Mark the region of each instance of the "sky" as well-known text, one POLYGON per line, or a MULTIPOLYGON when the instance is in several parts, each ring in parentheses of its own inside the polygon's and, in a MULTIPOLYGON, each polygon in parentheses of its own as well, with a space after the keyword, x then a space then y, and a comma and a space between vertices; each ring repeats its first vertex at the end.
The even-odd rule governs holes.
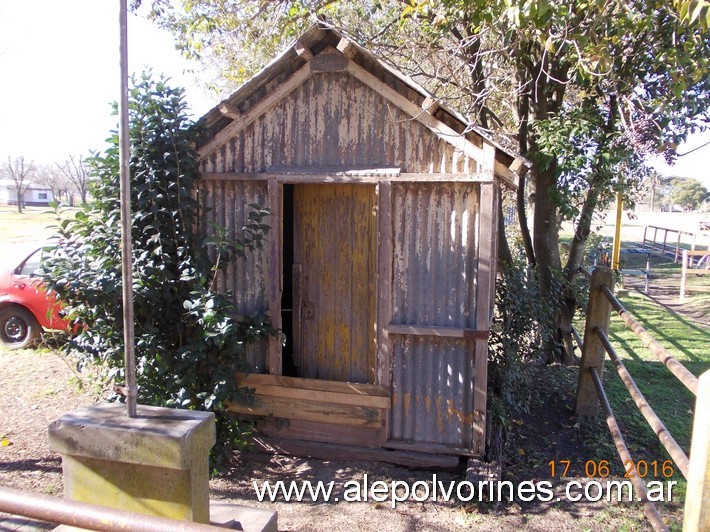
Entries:
MULTIPOLYGON (((63 162, 70 155, 88 154, 90 150, 103 150, 110 130, 116 127, 117 117, 111 115, 111 103, 120 98, 119 45, 119 0, 0 0, 0 158, 21 156, 39 163, 63 162)), ((195 75, 184 72, 194 66, 183 59, 175 49, 170 35, 149 21, 129 13, 128 30, 128 74, 152 67, 156 74, 163 73, 172 78, 174 86, 183 86, 194 117, 197 118, 219 102, 217 96, 207 94, 197 86, 195 75)))
MULTIPOLYGON (((109 130, 116 127, 116 117, 111 116, 111 102, 118 100, 120 91, 118 0, 0 0, 0 158, 24 156, 26 160, 47 164, 65 161, 69 155, 88 154, 90 150, 103 150, 109 130)), ((219 98, 202 90, 195 75, 188 72, 196 66, 188 62, 175 50, 171 35, 143 18, 129 14, 128 29, 129 73, 139 73, 148 67, 171 78, 174 85, 184 87, 193 118, 198 118, 219 102, 219 98)), ((710 189, 710 144, 681 158, 671 168, 659 158, 653 164, 662 174, 696 178, 710 189)), ((677 149, 681 155, 710 142, 710 132, 692 137, 677 149)))

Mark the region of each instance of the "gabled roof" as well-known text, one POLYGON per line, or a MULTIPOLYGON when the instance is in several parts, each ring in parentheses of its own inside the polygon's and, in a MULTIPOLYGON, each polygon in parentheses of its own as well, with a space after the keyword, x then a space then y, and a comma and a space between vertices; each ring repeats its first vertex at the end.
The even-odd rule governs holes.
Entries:
POLYGON ((208 134, 198 148, 202 156, 208 154, 233 135, 275 104, 296 86, 304 82, 312 71, 347 70, 413 118, 460 151, 481 162, 484 144, 495 148, 495 174, 511 187, 517 186, 517 176, 527 171, 527 160, 507 150, 478 128, 469 124, 461 114, 441 103, 423 87, 377 58, 375 55, 334 29, 314 25, 250 80, 208 112, 203 118, 208 134), (340 54, 320 52, 336 49, 340 54))

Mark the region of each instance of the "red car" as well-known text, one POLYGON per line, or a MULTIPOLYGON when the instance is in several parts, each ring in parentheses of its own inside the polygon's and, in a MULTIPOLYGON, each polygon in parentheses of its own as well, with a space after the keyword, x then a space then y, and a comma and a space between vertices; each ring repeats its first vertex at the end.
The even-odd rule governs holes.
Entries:
POLYGON ((0 273, 0 344, 11 349, 19 349, 27 347, 39 337, 43 328, 68 330, 68 322, 58 315, 62 304, 57 303, 55 297, 42 286, 38 272, 42 258, 43 248, 38 248, 27 257, 14 269, 0 273))

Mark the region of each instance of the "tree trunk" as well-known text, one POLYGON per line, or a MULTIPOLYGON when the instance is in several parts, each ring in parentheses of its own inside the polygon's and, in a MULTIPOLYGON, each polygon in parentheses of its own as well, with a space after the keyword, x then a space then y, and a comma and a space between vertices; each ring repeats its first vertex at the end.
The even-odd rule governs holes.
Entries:
MULTIPOLYGON (((573 345, 571 336, 572 324, 576 310, 576 298, 573 285, 573 281, 581 266, 587 241, 591 232, 592 218, 599 202, 602 184, 608 181, 598 174, 592 174, 589 183, 589 188, 582 207, 571 245, 568 259, 563 276, 563 285, 560 297, 560 312, 558 322, 558 331, 563 348, 562 362, 569 365, 574 363, 573 345)), ((602 139, 595 155, 594 160, 599 172, 603 167, 602 160, 617 120, 618 110, 616 96, 612 94, 609 98, 609 114, 602 133, 602 139)))
POLYGON ((23 212, 23 208, 22 204, 23 200, 23 195, 19 187, 17 190, 17 207, 18 213, 22 213, 23 212))

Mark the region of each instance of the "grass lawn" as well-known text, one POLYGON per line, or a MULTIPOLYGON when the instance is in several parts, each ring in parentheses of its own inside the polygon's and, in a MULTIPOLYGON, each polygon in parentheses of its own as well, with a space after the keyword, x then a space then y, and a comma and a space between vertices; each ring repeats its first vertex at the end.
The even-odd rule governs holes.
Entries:
MULTIPOLYGON (((51 226, 57 223, 55 215, 50 207, 25 207, 22 213, 17 212, 17 206, 0 206, 0 243, 13 245, 28 242, 39 242, 44 241, 54 234, 54 230, 51 226)), ((73 217, 76 212, 80 210, 77 206, 72 208, 63 208, 63 217, 73 217)))
MULTIPOLYGON (((685 453, 689 454, 692 431, 693 415, 696 408, 695 397, 642 343, 617 315, 613 312, 609 332, 610 341, 645 398, 685 453)), ((672 312, 657 302, 632 289, 619 300, 641 325, 678 360, 697 377, 710 369, 710 329, 672 312)), ((645 462, 649 470, 646 480, 665 480, 661 466, 670 457, 636 406, 612 363, 607 360, 604 371, 604 387, 635 464, 645 462)), ((595 451, 597 460, 608 460, 613 474, 621 475, 632 467, 622 465, 607 428, 604 416, 600 414, 596 419, 579 420, 590 436, 586 444, 595 451)), ((682 504, 685 498, 686 480, 675 465, 672 479, 678 482, 675 502, 682 504)))
MULTIPOLYGON (((609 335, 613 345, 641 391, 683 449, 689 451, 691 432, 691 419, 695 406, 695 398, 650 351, 620 319, 613 315, 609 335)), ((671 354, 697 376, 710 369, 710 330, 673 313, 637 292, 633 291, 621 299, 625 307, 659 343, 666 347, 671 354)), ((609 394, 618 415, 628 429, 630 445, 649 450, 654 448, 655 435, 636 408, 612 364, 608 362, 605 369, 605 380, 609 394)), ((662 449, 658 443, 656 450, 662 449)))

